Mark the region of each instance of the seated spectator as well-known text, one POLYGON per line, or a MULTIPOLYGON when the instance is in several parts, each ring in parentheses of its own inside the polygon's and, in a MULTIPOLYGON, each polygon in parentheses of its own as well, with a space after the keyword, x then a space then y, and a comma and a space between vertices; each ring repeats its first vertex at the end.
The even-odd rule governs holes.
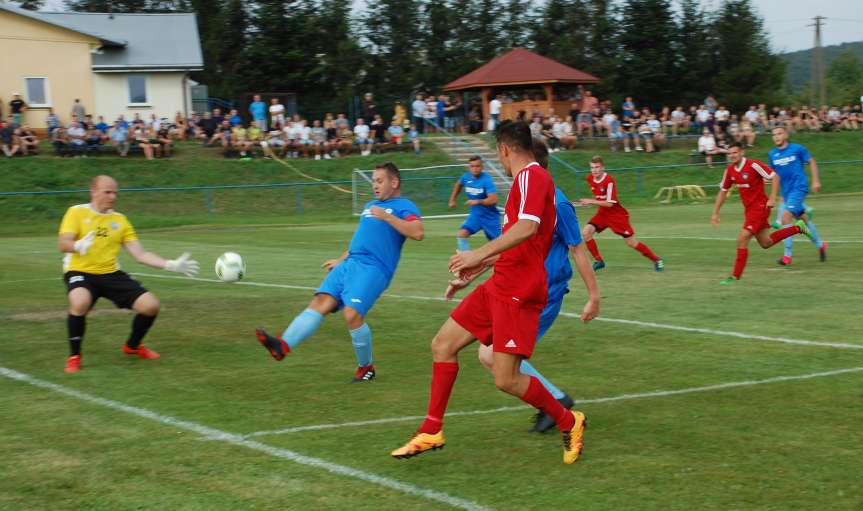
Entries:
POLYGON ((310 131, 310 135, 311 146, 314 150, 315 154, 315 160, 330 159, 329 148, 327 133, 320 120, 314 120, 310 131))
POLYGON ((248 158, 248 151, 251 145, 248 139, 247 129, 241 124, 238 124, 233 126, 231 134, 232 147, 239 151, 240 157, 241 159, 248 158))
POLYGON ((225 118, 220 108, 214 108, 212 112, 212 118, 215 122, 217 127, 221 126, 222 122, 225 118))
POLYGON ((216 121, 212 116, 210 112, 205 112, 198 123, 198 131, 196 138, 200 139, 205 146, 213 142, 216 131, 219 126, 216 121))
POLYGON ((180 111, 177 111, 173 123, 175 127, 177 137, 181 140, 185 140, 188 134, 188 120, 184 117, 180 111))
POLYGON ((859 117, 855 111, 850 105, 846 105, 842 110, 842 125, 843 129, 850 130, 855 130, 859 129, 859 117))
POLYGON ((372 133, 372 137, 375 144, 383 144, 388 141, 386 139, 387 127, 382 118, 380 114, 375 114, 370 126, 370 129, 372 133))
POLYGON ((531 133, 533 138, 541 141, 546 144, 546 138, 543 132, 543 126, 540 117, 534 117, 530 125, 529 125, 531 133))
POLYGON ((132 121, 131 120, 131 125, 135 127, 142 127, 146 125, 146 123, 141 118, 139 113, 135 113, 135 114, 132 121))
POLYGON ((651 114, 645 124, 648 126, 652 134, 652 142, 649 149, 646 147, 647 152, 653 152, 658 150, 658 146, 664 143, 665 139, 665 135, 661 121, 653 114, 651 114))
POLYGON ((356 122, 356 126, 354 128, 354 133, 355 137, 354 144, 359 147, 361 151, 361 155, 365 156, 370 155, 373 142, 370 136, 370 130, 369 126, 365 124, 364 119, 358 118, 356 122))
POLYGON ((156 116, 156 114, 151 114, 149 119, 145 123, 147 127, 153 131, 157 131, 161 128, 162 120, 156 116))
POLYGON ((294 158, 298 157, 299 152, 298 151, 299 147, 298 143, 299 135, 298 133, 299 123, 289 119, 283 128, 284 138, 286 142, 287 154, 288 157, 294 158))
POLYGON ((336 126, 335 120, 331 114, 327 114, 325 121, 323 126, 326 132, 327 142, 329 149, 329 155, 332 157, 337 157, 339 144, 340 142, 338 134, 338 129, 336 126))
POLYGON ((49 107, 48 112, 46 119, 47 131, 50 138, 54 130, 60 127, 60 121, 58 116, 54 113, 53 108, 49 107))
POLYGON ((394 116, 390 125, 387 131, 388 135, 388 141, 394 144, 399 145, 403 142, 404 134, 404 130, 401 125, 397 116, 394 116))
POLYGON ((259 146, 264 137, 264 134, 258 126, 252 123, 247 130, 247 138, 251 145, 250 149, 254 150, 254 147, 259 146))
POLYGON ((18 143, 21 149, 22 154, 26 156, 37 152, 39 141, 33 130, 26 123, 17 130, 18 143))
POLYGON ((150 128, 145 125, 137 124, 132 130, 134 143, 142 149, 146 160, 154 160, 154 145, 158 146, 158 141, 152 141, 150 134, 150 128))
POLYGON ((353 141, 354 135, 353 131, 348 126, 343 124, 338 130, 339 141, 337 147, 333 152, 334 156, 340 156, 340 150, 346 152, 350 151, 353 145, 353 141))
POLYGON ((572 124, 572 117, 568 116, 565 120, 562 120, 558 117, 556 117, 551 130, 553 135, 559 142, 558 151, 561 148, 569 150, 574 149, 577 141, 572 124))
POLYGON ((210 144, 214 143, 215 141, 219 141, 225 154, 231 146, 231 138, 232 128, 229 120, 224 118, 211 139, 210 144))
POLYGON ((408 138, 413 146, 415 154, 418 155, 421 153, 420 142, 420 134, 415 124, 411 124, 410 128, 408 132, 408 138))
POLYGON ((313 143, 311 137, 311 129, 307 124, 307 120, 302 120, 294 122, 295 134, 296 132, 295 146, 302 152, 302 156, 304 157, 308 156, 313 143))
MULTIPOLYGON (((640 139, 644 142, 644 150, 649 153, 655 152, 654 139, 654 133, 647 121, 645 121, 638 125, 637 131, 640 139)), ((641 150, 638 146, 635 150, 641 150)))
POLYGON ((658 119, 662 125, 662 131, 663 135, 670 134, 673 123, 671 119, 671 109, 667 106, 663 106, 660 114, 658 117, 658 119))
POLYGON ((200 127, 200 122, 201 120, 197 113, 193 112, 187 120, 186 118, 186 126, 185 130, 181 135, 181 140, 192 139, 198 140, 202 131, 200 127))
POLYGON ((743 115, 744 120, 748 121, 753 129, 758 126, 759 120, 759 115, 757 106, 751 105, 747 111, 743 115))
POLYGON ((279 158, 283 158, 287 147, 285 136, 280 123, 276 122, 272 124, 271 129, 267 134, 266 140, 261 141, 262 150, 266 158, 271 158, 275 159, 279 158))
POLYGON ((714 155, 723 154, 727 151, 718 147, 718 146, 712 132, 708 128, 704 127, 702 136, 698 140, 698 151, 705 156, 705 160, 708 166, 709 167, 713 167, 712 160, 714 155))
POLYGON ((68 140, 68 146, 73 156, 86 156, 87 146, 87 132, 78 121, 73 121, 66 133, 68 140))
POLYGON ((731 115, 728 127, 726 131, 727 136, 726 138, 731 141, 743 143, 743 138, 740 126, 737 115, 731 115))
POLYGON ((730 121, 730 112, 722 105, 720 105, 714 114, 716 126, 721 133, 727 133, 728 126, 730 121))
POLYGON ((128 128, 124 127, 118 119, 110 129, 108 134, 112 145, 121 157, 126 157, 130 148, 129 137, 129 132, 128 128))
POLYGON ((285 109, 284 105, 280 103, 279 98, 275 97, 272 97, 268 110, 270 117, 270 122, 272 127, 277 124, 280 126, 284 126, 285 122, 285 109))
POLYGON ((93 127, 100 132, 101 140, 105 141, 109 140, 107 134, 110 127, 104 120, 103 116, 99 116, 98 121, 93 127))
POLYGON ((85 139, 88 153, 94 152, 98 150, 98 147, 102 144, 103 140, 103 133, 98 129, 97 129, 95 124, 91 124, 86 131, 86 135, 85 139))
POLYGON ((672 135, 676 136, 680 133, 687 133, 689 130, 689 118, 684 111, 683 106, 677 106, 674 111, 670 113, 672 135))
POLYGON ((59 126, 51 132, 51 142, 56 154, 61 157, 66 156, 69 152, 69 140, 65 128, 59 126))
POLYGON ((160 157, 170 157, 172 152, 173 143, 172 138, 172 131, 174 128, 166 123, 162 123, 159 130, 156 133, 156 137, 158 145, 157 152, 160 157))
MULTIPOLYGON (((616 115, 612 113, 607 121, 607 125, 606 128, 611 146, 611 151, 617 151, 617 142, 624 142, 624 133, 622 128, 622 124, 618 119, 616 115)), ((627 122, 631 125, 631 121, 627 120, 627 122)))
POLYGON ((9 115, 5 124, 0 129, 0 147, 7 158, 13 157, 20 149, 20 147, 16 133, 17 128, 13 127, 15 124, 13 115, 9 115))
POLYGON ((350 128, 350 124, 343 113, 338 113, 335 122, 335 128, 339 130, 345 127, 350 128))
POLYGON ((232 109, 229 113, 228 118, 230 125, 234 127, 242 124, 242 119, 238 113, 238 109, 232 109))
POLYGON ((641 150, 640 141, 637 134, 638 121, 635 121, 631 118, 625 118, 620 121, 620 127, 622 135, 624 151, 628 153, 633 149, 631 147, 634 140, 637 150, 641 150))

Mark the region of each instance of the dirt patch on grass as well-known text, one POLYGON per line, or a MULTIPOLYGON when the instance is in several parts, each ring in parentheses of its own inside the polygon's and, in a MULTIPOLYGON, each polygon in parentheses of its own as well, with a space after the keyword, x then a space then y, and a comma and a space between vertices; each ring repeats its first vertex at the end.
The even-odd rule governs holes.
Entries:
MULTIPOLYGON (((52 321, 64 319, 68 316, 68 310, 51 310, 46 311, 22 312, 2 315, 2 319, 18 321, 52 321)), ((108 315, 129 314, 132 312, 124 309, 109 308, 93 310, 88 313, 88 317, 108 315)))

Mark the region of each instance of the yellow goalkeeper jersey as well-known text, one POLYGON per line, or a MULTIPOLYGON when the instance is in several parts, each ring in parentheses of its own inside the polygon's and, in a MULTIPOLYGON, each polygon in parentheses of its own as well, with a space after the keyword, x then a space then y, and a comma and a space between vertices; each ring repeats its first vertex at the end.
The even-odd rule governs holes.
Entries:
POLYGON ((125 215, 111 210, 105 213, 100 213, 91 208, 90 204, 81 204, 69 208, 63 218, 59 230, 60 234, 70 233, 75 235, 76 240, 83 238, 91 231, 95 231, 95 237, 92 245, 85 256, 78 253, 67 253, 64 258, 63 265, 63 271, 77 271, 95 274, 108 274, 118 270, 117 254, 124 243, 137 240, 137 234, 125 215))

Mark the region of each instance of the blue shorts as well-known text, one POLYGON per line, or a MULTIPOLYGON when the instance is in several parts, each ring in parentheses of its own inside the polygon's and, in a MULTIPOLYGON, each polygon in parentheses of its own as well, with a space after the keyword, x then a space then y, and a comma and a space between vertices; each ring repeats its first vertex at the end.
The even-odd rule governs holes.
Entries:
POLYGON ((348 305, 365 317, 381 294, 385 291, 389 284, 390 279, 377 267, 349 257, 333 269, 318 288, 314 294, 328 294, 337 300, 339 310, 348 305))
POLYGON ((805 199, 808 193, 807 191, 797 190, 793 190, 783 197, 784 209, 788 211, 794 216, 799 218, 805 211, 805 199))
POLYGON ((551 327, 559 314, 563 301, 562 295, 559 300, 549 301, 542 311, 540 316, 537 337, 537 343, 551 327))
POLYGON ((471 213, 460 228, 472 235, 482 229, 484 232, 488 240, 493 240, 501 235, 501 230, 500 219, 498 215, 478 215, 471 213))

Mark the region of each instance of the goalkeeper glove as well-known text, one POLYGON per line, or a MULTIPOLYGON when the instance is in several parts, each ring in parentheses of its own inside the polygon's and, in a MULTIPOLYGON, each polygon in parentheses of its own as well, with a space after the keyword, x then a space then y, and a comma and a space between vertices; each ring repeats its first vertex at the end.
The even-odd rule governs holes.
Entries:
POLYGON ((77 252, 82 256, 86 255, 89 250, 94 243, 94 239, 96 234, 95 231, 89 231, 84 237, 80 239, 75 241, 73 247, 75 252, 77 252))
POLYGON ((186 252, 176 259, 166 261, 164 269, 169 271, 183 274, 188 277, 191 277, 197 274, 199 269, 199 262, 190 259, 190 253, 186 252))

